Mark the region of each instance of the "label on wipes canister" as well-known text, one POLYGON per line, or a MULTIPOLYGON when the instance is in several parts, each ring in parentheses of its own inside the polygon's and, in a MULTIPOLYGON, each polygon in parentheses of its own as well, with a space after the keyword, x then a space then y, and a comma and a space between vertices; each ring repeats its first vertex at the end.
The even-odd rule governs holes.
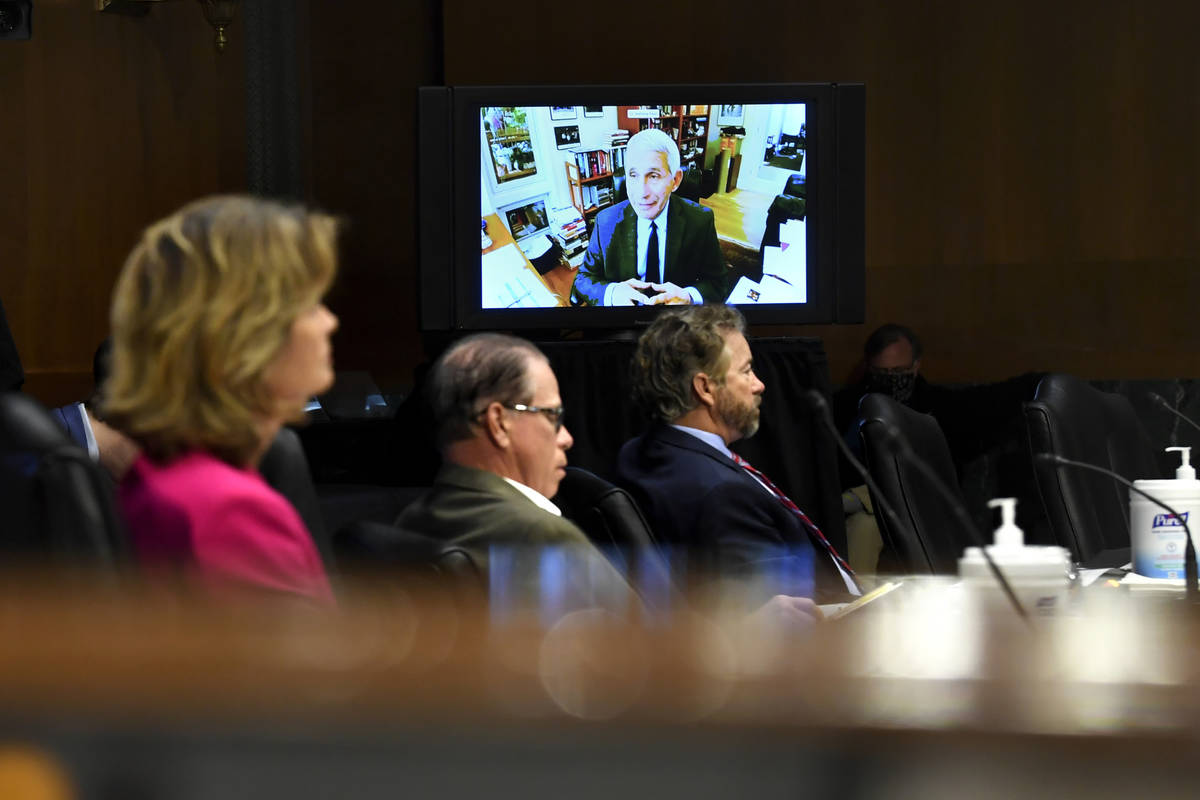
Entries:
POLYGON ((1131 502, 1131 543, 1133 570, 1137 574, 1154 578, 1183 579, 1185 575, 1185 558, 1186 540, 1184 521, 1191 525, 1193 520, 1200 520, 1192 509, 1187 510, 1181 509, 1175 497, 1176 502, 1172 504, 1179 513, 1179 518, 1147 502, 1131 502))

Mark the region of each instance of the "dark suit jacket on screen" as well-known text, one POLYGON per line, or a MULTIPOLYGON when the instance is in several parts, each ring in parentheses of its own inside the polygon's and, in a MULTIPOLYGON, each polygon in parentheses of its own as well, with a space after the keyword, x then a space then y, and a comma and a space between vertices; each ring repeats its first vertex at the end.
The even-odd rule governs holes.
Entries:
POLYGON ((659 423, 642 436, 625 443, 617 459, 617 480, 635 497, 659 540, 687 549, 691 563, 724 576, 756 576, 765 579, 771 593, 813 596, 821 603, 847 599, 846 585, 822 545, 814 544, 798 518, 730 458, 691 435, 659 423))
MULTIPOLYGON (((729 293, 728 273, 717 237, 713 211, 698 204, 672 195, 667 208, 667 240, 665 254, 665 280, 682 287, 696 286, 706 302, 724 302, 729 293)), ((626 200, 603 210, 597 215, 594 230, 574 285, 578 292, 598 305, 602 303, 607 285, 637 277, 637 214, 626 200)))

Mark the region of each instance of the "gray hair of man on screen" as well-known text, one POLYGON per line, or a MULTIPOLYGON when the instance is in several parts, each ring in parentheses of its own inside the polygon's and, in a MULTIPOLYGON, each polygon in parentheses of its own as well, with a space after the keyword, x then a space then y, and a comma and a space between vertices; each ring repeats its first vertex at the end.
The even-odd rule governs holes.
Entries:
POLYGON ((730 363, 724 336, 732 332, 745 334, 745 319, 735 307, 719 304, 707 304, 663 312, 640 337, 631 366, 631 378, 635 400, 651 417, 669 424, 698 406, 698 399, 693 389, 692 379, 698 373, 704 372, 718 385, 723 384, 730 363))
POLYGON ((547 361, 546 356, 532 343, 514 336, 494 333, 482 333, 469 336, 452 345, 435 363, 428 383, 427 396, 436 426, 436 441, 438 448, 444 451, 448 445, 474 437, 480 415, 493 401, 508 405, 531 402, 535 391, 528 367, 535 360, 547 361))
POLYGON ((626 153, 627 157, 636 150, 662 153, 666 156, 668 167, 672 176, 680 171, 681 161, 679 150, 675 141, 662 130, 650 128, 636 133, 628 140, 626 153))

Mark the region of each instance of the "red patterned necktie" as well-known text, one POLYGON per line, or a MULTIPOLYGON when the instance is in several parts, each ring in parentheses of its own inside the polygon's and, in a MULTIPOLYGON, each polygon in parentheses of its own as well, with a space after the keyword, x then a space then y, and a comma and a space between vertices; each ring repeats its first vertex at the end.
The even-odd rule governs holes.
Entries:
POLYGON ((797 516, 808 531, 825 549, 842 570, 858 585, 856 577, 849 564, 843 559, 821 531, 801 509, 760 471, 755 468, 746 460, 735 453, 731 453, 732 459, 748 473, 764 485, 789 510, 797 516))

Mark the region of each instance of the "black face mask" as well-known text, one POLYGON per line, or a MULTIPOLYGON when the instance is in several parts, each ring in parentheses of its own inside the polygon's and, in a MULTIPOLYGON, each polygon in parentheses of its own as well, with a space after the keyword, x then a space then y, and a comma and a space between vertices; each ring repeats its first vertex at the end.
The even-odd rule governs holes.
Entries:
POLYGON ((867 392, 886 394, 901 403, 907 403, 912 397, 917 376, 917 371, 895 372, 887 372, 872 370, 868 370, 865 383, 867 392))

